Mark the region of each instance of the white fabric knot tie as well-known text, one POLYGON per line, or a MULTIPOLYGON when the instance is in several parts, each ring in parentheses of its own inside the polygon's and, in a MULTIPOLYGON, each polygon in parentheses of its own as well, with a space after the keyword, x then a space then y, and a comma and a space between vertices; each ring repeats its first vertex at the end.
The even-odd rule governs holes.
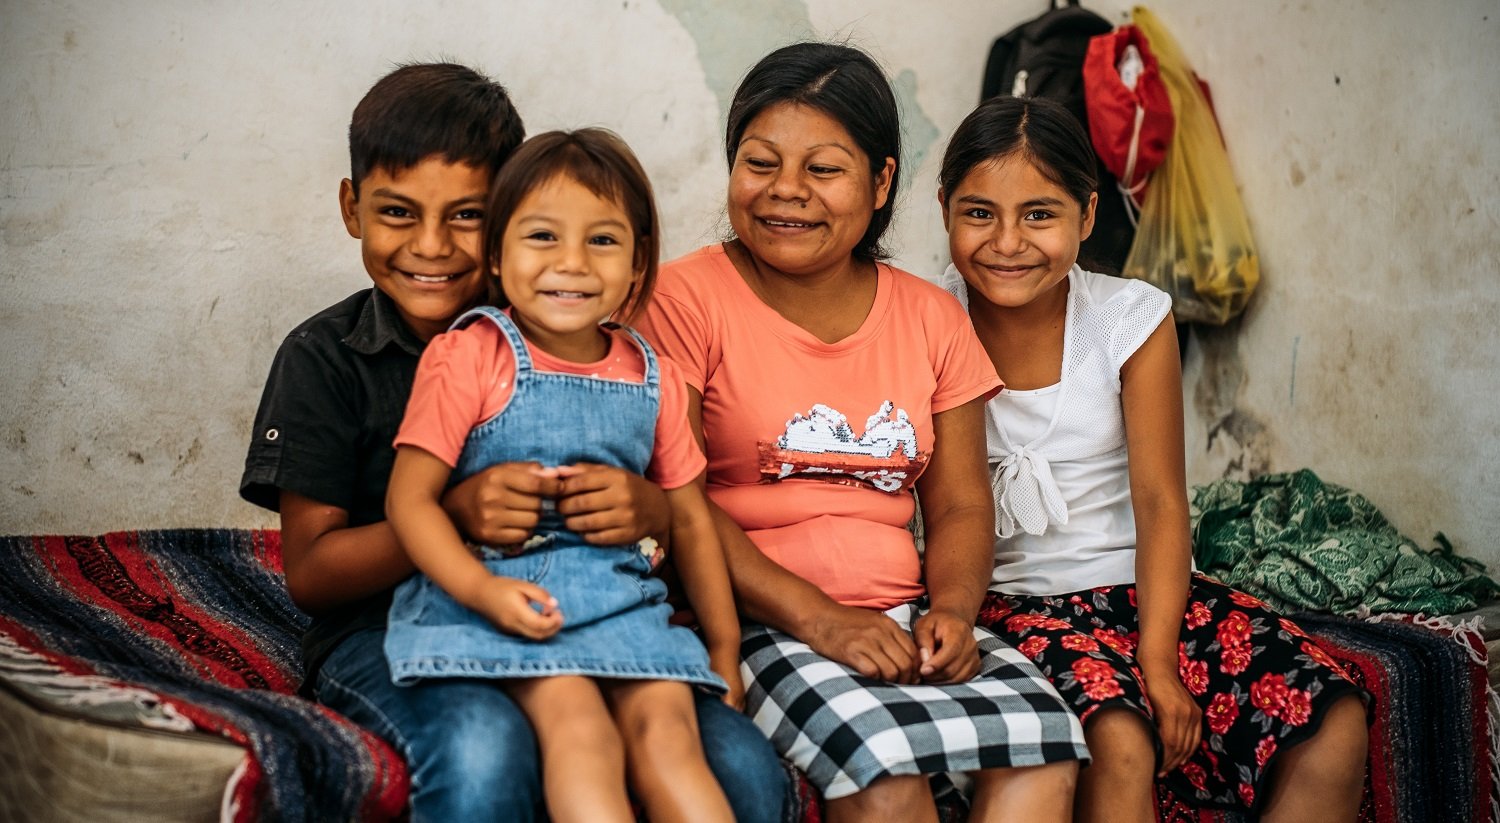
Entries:
POLYGON ((1042 535, 1050 523, 1066 525, 1069 518, 1067 506, 1052 474, 1049 462, 1042 456, 1023 447, 1010 453, 994 467, 992 474, 992 489, 996 512, 996 534, 1002 538, 1010 538, 1019 529, 1031 535, 1042 535))

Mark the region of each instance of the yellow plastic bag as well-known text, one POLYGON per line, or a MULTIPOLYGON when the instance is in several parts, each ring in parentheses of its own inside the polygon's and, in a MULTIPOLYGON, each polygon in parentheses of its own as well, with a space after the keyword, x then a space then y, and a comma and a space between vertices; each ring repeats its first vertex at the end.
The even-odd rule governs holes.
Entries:
POLYGON ((1259 280, 1258 257, 1213 112, 1189 65, 1175 41, 1152 13, 1139 5, 1132 10, 1132 22, 1143 31, 1156 58, 1176 116, 1176 128, 1162 165, 1153 173, 1134 241, 1122 275, 1144 280, 1171 294, 1176 321, 1222 325, 1243 310, 1259 280))

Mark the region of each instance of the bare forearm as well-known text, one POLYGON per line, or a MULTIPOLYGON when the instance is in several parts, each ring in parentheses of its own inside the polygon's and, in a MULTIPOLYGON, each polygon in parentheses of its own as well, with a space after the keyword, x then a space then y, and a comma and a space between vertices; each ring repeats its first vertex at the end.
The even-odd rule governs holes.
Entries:
POLYGON ((722 548, 739 612, 751 620, 802 638, 806 637, 820 607, 837 607, 836 603, 817 587, 780 566, 765 556, 731 518, 710 500, 709 505, 722 548))
POLYGON ((414 566, 460 603, 471 606, 476 600, 476 584, 489 574, 468 549, 456 528, 436 499, 418 498, 388 499, 387 511, 392 528, 400 544, 414 566))
POLYGON ((1144 517, 1138 514, 1137 521, 1147 525, 1137 533, 1136 582, 1140 635, 1137 657, 1144 670, 1175 671, 1177 667, 1177 648, 1190 586, 1191 545, 1185 528, 1167 527, 1156 523, 1174 523, 1185 518, 1153 511, 1144 517))
MULTIPOLYGON (((305 612, 316 615, 345 604, 366 598, 389 589, 411 574, 415 568, 400 547, 388 522, 382 521, 360 527, 332 529, 306 543, 293 562, 291 552, 285 565, 287 586, 294 602, 305 612)), ((294 538, 287 534, 283 542, 290 543, 294 538)))
POLYGON ((710 650, 737 650, 739 645, 739 624, 726 565, 710 520, 705 509, 702 522, 674 527, 673 531, 676 535, 674 561, 688 600, 710 650))
POLYGON ((976 618, 991 578, 994 564, 990 534, 993 528, 993 516, 987 500, 981 503, 956 506, 940 512, 924 512, 925 541, 924 572, 933 609, 947 611, 971 622, 976 618))
POLYGON ((976 618, 993 571, 993 503, 988 494, 984 444, 983 398, 976 398, 965 404, 934 415, 934 453, 917 485, 926 535, 924 571, 933 609, 945 611, 972 623, 976 618))

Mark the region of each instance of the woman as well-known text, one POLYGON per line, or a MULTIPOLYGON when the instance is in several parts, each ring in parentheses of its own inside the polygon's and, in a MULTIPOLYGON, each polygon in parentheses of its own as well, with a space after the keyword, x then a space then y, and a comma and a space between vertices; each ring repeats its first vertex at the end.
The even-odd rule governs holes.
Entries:
POLYGON ((1079 761, 1087 756, 1077 722, 1026 659, 974 624, 990 573, 992 515, 984 481, 982 403, 1001 386, 959 305, 936 287, 879 262, 898 184, 899 128, 894 97, 884 75, 866 54, 845 46, 807 43, 785 47, 765 57, 741 82, 728 117, 725 146, 730 168, 728 212, 735 239, 666 264, 641 330, 682 367, 693 390, 689 417, 706 446, 708 488, 745 626, 743 648, 748 710, 777 747, 824 795, 829 820, 936 820, 928 775, 959 771, 976 777, 971 819, 1066 820, 1079 761), (919 491, 926 530, 926 554, 919 554, 907 525, 916 509, 912 489, 919 491))

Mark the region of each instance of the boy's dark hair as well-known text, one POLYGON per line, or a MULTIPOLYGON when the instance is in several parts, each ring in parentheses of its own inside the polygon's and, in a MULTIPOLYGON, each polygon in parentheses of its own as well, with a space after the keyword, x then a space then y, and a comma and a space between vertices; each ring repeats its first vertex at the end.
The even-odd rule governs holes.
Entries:
POLYGON ((569 177, 599 197, 617 202, 628 218, 633 233, 634 265, 641 274, 614 319, 625 324, 634 319, 649 301, 657 275, 661 243, 657 211, 649 179, 633 152, 617 134, 604 128, 587 128, 574 131, 549 131, 527 139, 502 168, 492 184, 486 206, 482 242, 482 257, 490 274, 489 301, 499 307, 509 306, 498 277, 506 227, 523 200, 532 192, 559 177, 569 177))
POLYGON ((349 128, 351 179, 357 197, 361 181, 376 168, 398 173, 414 166, 434 154, 451 163, 463 163, 495 172, 522 141, 526 130, 504 87, 468 67, 450 63, 420 63, 400 66, 376 82, 356 106, 349 128))
POLYGON ((900 127, 896 98, 884 73, 867 53, 846 45, 807 42, 785 46, 766 55, 747 73, 736 91, 727 118, 724 148, 731 170, 746 127, 765 109, 781 103, 803 104, 824 113, 842 125, 869 160, 872 175, 878 176, 888 157, 896 160, 886 203, 876 211, 853 253, 857 259, 878 260, 889 256, 879 241, 892 221, 901 170, 900 127))
POLYGON ((939 182, 945 194, 951 196, 969 172, 984 163, 1016 154, 1030 161, 1043 176, 1066 191, 1085 209, 1098 184, 1095 155, 1088 135, 1077 119, 1062 105, 1049 99, 1001 96, 984 101, 966 117, 952 135, 942 161, 939 182))

